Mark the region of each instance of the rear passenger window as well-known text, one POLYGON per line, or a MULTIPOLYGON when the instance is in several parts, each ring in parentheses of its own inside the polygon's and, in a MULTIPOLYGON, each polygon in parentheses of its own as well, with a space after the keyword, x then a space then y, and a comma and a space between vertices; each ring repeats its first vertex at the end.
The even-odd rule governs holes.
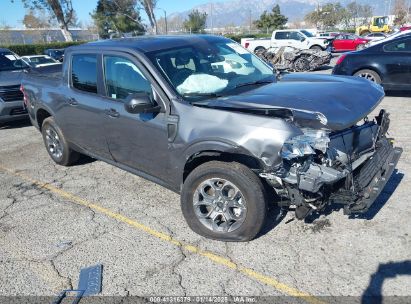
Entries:
POLYGON ((388 44, 384 46, 384 50, 388 52, 411 52, 411 39, 407 39, 400 42, 395 42, 388 44))
POLYGON ((81 54, 77 55, 72 55, 72 71, 71 75, 72 79, 72 86, 77 89, 83 91, 93 93, 97 93, 97 55, 90 55, 81 54))

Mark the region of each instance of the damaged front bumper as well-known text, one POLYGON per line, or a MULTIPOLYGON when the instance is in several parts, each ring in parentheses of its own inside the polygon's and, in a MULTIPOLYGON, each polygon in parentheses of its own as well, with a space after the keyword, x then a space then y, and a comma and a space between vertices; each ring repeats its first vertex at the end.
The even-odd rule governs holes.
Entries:
POLYGON ((387 183, 395 168, 403 151, 402 148, 397 147, 393 147, 389 139, 383 138, 377 142, 375 153, 359 168, 353 172, 353 186, 350 188, 342 187, 336 192, 331 194, 330 199, 331 202, 345 205, 344 210, 344 214, 361 213, 366 212, 375 201, 387 183))
POLYGON ((345 214, 362 213, 366 212, 375 201, 388 181, 395 168, 403 150, 393 146, 393 140, 386 137, 389 124, 388 114, 383 109, 373 122, 365 120, 363 124, 341 131, 325 135, 323 131, 314 132, 310 130, 301 135, 286 142, 281 153, 283 160, 282 165, 273 172, 260 173, 260 176, 266 179, 280 196, 286 199, 281 201, 281 206, 295 206, 296 215, 297 219, 303 219, 313 211, 322 209, 328 204, 343 204, 345 214))

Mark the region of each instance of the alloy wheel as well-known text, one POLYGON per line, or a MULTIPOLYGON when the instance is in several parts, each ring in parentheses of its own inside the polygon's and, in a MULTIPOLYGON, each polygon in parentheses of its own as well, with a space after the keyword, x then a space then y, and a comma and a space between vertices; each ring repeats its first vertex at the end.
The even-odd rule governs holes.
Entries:
POLYGON ((45 135, 47 148, 50 153, 55 159, 59 159, 62 157, 63 153, 63 147, 61 143, 60 138, 56 131, 52 128, 48 128, 47 130, 46 128, 46 137, 45 135))
POLYGON ((194 193, 193 200, 194 210, 198 219, 204 226, 213 231, 225 233, 234 231, 240 227, 246 218, 247 208, 245 199, 238 187, 228 180, 221 178, 210 178, 199 184, 194 193))
POLYGON ((359 73, 357 76, 361 77, 373 82, 376 82, 375 76, 370 73, 366 72, 361 72, 363 73, 359 73))

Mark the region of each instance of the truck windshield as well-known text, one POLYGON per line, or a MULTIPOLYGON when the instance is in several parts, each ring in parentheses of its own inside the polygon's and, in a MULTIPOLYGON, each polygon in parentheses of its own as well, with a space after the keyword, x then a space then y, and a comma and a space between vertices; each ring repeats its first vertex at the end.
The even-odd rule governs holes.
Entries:
POLYGON ((28 67, 28 65, 24 63, 24 61, 19 58, 14 54, 12 52, 4 51, 0 51, 0 71, 4 71, 19 70, 24 69, 28 67))
POLYGON ((314 37, 314 35, 306 30, 301 30, 302 33, 307 37, 314 37))
POLYGON ((256 86, 263 85, 275 81, 275 76, 272 69, 254 55, 236 43, 227 40, 222 42, 203 41, 199 44, 183 46, 170 49, 150 52, 147 55, 153 63, 180 95, 189 100, 205 99, 217 96, 230 94, 241 87, 244 90, 251 89, 256 86))

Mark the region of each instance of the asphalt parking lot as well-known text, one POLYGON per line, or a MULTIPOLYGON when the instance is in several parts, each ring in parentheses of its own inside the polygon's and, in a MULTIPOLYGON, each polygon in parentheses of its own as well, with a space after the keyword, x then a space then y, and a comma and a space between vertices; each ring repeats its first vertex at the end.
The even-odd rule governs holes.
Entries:
POLYGON ((269 220, 263 232, 257 239, 247 243, 223 243, 202 238, 189 229, 180 210, 179 196, 155 184, 99 161, 85 160, 78 165, 68 168, 55 165, 44 148, 41 136, 35 128, 26 123, 15 123, 0 127, 0 296, 55 296, 62 290, 76 288, 80 268, 98 264, 104 265, 102 295, 123 297, 128 296, 286 296, 288 301, 315 303, 346 302, 349 295, 351 301, 359 302, 364 295, 393 296, 401 303, 411 303, 411 210, 409 206, 411 194, 411 135, 411 95, 397 94, 387 96, 380 106, 391 113, 390 135, 396 138, 396 145, 403 147, 404 151, 397 169, 372 209, 364 216, 349 218, 340 210, 334 210, 327 215, 315 216, 306 222, 289 220, 293 218, 292 212, 277 221, 275 208, 271 211, 269 220))

